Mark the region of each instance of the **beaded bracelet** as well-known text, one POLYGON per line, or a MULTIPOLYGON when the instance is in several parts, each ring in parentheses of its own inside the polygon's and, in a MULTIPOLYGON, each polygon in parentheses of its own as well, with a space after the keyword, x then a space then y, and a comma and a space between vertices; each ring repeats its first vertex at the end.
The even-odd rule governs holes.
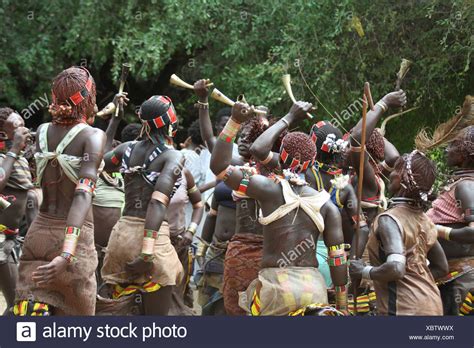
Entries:
POLYGON ((230 118, 222 131, 219 136, 219 139, 224 141, 228 143, 232 143, 234 142, 238 132, 239 132, 241 125, 241 124, 235 121, 231 118, 230 118))
POLYGON ((68 263, 70 263, 73 261, 78 242, 78 239, 80 235, 81 229, 77 227, 72 226, 68 226, 65 230, 65 236, 61 256, 65 258, 68 263))
POLYGON ((143 260, 145 262, 149 263, 153 262, 154 258, 154 255, 152 255, 141 253, 139 256, 139 258, 143 260))
POLYGON ((94 192, 96 185, 96 183, 90 179, 88 178, 80 178, 75 189, 77 191, 81 191, 92 194, 94 192))
POLYGON ((336 284, 335 288, 336 294, 336 309, 341 310, 347 310, 347 286, 345 285, 337 286, 336 284))
POLYGON ((343 244, 340 244, 328 247, 329 252, 333 251, 342 250, 340 249, 344 250, 345 248, 345 243, 341 243, 343 244))

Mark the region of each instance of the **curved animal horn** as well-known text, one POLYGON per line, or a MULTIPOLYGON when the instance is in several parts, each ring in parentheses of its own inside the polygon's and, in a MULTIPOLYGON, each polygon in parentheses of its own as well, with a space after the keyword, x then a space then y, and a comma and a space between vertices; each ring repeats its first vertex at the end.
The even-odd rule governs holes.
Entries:
POLYGON ((96 116, 104 119, 106 119, 109 117, 105 117, 112 114, 116 111, 116 107, 114 103, 112 102, 110 102, 100 111, 96 114, 96 116))
MULTIPOLYGON (((286 91, 293 103, 296 103, 296 99, 293 94, 291 86, 291 78, 290 74, 286 74, 282 76, 282 81, 286 91)), ((314 116, 309 113, 307 113, 307 116, 312 119, 313 117, 314 116)))
MULTIPOLYGON (((188 89, 194 89, 194 86, 184 81, 175 74, 172 74, 170 78, 170 84, 180 87, 188 89)), ((209 87, 213 86, 213 83, 209 83, 205 86, 209 87)))
MULTIPOLYGON (((214 88, 210 96, 214 99, 223 103, 227 105, 232 106, 236 103, 226 96, 216 88, 214 88)), ((262 110, 258 110, 256 109, 253 111, 257 114, 266 114, 266 112, 262 110)))

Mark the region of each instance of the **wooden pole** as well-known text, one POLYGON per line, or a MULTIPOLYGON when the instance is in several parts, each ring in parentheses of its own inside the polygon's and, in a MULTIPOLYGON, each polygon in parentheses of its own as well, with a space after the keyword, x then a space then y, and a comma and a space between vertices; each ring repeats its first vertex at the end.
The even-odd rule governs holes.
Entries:
MULTIPOLYGON (((361 206, 364 174, 365 156, 366 132, 366 123, 368 104, 372 99, 370 91, 370 86, 367 81, 364 85, 363 103, 362 116, 362 126, 361 143, 360 145, 361 149, 359 165, 357 195, 357 212, 359 213, 361 210, 361 206)), ((359 242, 360 226, 360 218, 357 219, 355 234, 355 249, 354 258, 359 254, 358 246, 359 242)), ((357 316, 357 302, 358 284, 354 282, 353 286, 354 306, 354 312, 357 316)))

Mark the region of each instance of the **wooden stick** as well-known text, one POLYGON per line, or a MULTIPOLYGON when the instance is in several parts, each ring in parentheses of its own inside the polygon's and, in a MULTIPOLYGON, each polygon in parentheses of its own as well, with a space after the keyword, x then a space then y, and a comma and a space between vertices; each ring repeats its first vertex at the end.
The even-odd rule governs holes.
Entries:
MULTIPOLYGON (((370 87, 367 81, 364 86, 362 117, 361 149, 359 165, 358 181, 357 202, 357 212, 359 213, 361 210, 362 193, 364 173, 365 157, 366 131, 366 120, 368 105, 368 101, 367 92, 371 93, 370 92, 370 87)), ((359 253, 358 246, 359 242, 360 226, 360 217, 357 220, 355 235, 355 251, 354 255, 356 258, 359 253)), ((353 284, 353 292, 354 312, 357 316, 357 300, 358 284, 353 284)))
MULTIPOLYGON (((126 80, 127 80, 128 75, 131 68, 131 65, 127 63, 124 63, 122 66, 121 78, 120 79, 119 92, 117 93, 121 94, 123 92, 126 80)), ((115 117, 119 117, 118 116, 120 108, 118 103, 115 112, 115 117)))

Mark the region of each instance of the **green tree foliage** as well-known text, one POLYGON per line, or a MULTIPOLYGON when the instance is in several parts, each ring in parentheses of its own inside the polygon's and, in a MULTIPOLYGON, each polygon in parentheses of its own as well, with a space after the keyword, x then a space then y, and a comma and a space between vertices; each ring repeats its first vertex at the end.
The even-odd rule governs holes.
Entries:
MULTIPOLYGON (((66 66, 82 64, 90 68, 98 84, 98 102, 103 104, 115 90, 121 62, 131 62, 133 67, 128 88, 134 104, 138 104, 151 94, 166 93, 172 95, 186 126, 197 116, 192 107, 195 97, 189 92, 168 86, 169 76, 174 72, 190 83, 201 77, 210 78, 219 89, 232 98, 243 92, 250 103, 268 105, 275 115, 283 115, 291 104, 281 84, 282 73, 292 74, 294 94, 297 98, 313 102, 319 108, 315 113, 318 119, 330 119, 335 113, 339 114, 361 96, 364 81, 370 81, 375 100, 393 89, 401 58, 407 58, 415 62, 402 87, 408 92, 410 106, 417 105, 421 108, 389 124, 387 135, 405 152, 412 147, 414 134, 422 126, 430 127, 451 116, 466 94, 473 93, 474 7, 472 0, 409 0, 403 1, 375 0, 296 0, 291 2, 278 0, 187 0, 116 1, 108 0, 68 0, 28 1, 3 0, 1 9, 0 103, 22 109, 49 90, 52 77, 66 66)), ((347 129, 353 126, 360 114, 355 113, 343 123, 347 129)), ((214 102, 210 111, 215 111, 221 106, 214 102)))

